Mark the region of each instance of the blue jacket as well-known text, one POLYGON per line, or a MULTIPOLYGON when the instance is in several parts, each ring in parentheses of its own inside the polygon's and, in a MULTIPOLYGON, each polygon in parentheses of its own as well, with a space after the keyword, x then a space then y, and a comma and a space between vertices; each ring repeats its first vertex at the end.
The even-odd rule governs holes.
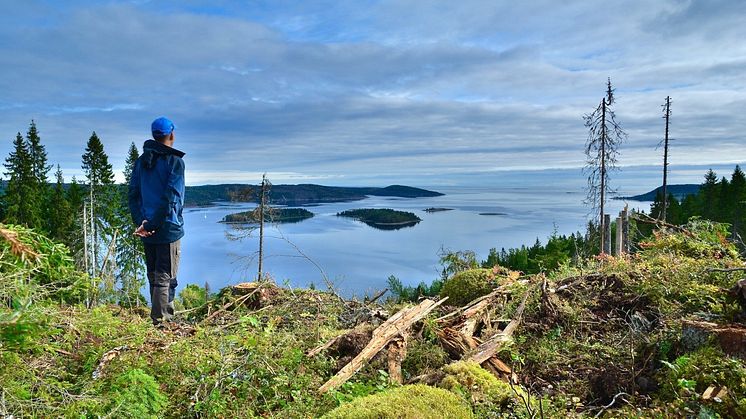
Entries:
POLYGON ((141 239, 146 243, 161 244, 174 242, 180 239, 184 234, 182 213, 184 204, 185 184, 184 176, 185 166, 182 158, 185 154, 178 150, 153 140, 147 140, 143 146, 143 153, 135 162, 129 186, 128 196, 130 213, 135 224, 138 226, 146 219, 145 230, 154 231, 154 235, 141 239))

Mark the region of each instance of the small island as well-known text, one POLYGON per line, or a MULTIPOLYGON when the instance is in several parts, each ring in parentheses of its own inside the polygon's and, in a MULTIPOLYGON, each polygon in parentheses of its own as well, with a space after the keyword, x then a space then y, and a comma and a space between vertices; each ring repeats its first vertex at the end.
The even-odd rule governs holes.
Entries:
POLYGON ((450 211, 454 209, 452 208, 432 207, 430 207, 423 210, 424 211, 430 213, 439 212, 450 211))
POLYGON ((374 228, 385 230, 395 230, 407 227, 412 227, 422 220, 413 213, 389 209, 356 209, 352 210, 348 210, 338 213, 336 216, 352 218, 360 221, 374 228))
MULTIPOLYGON (((302 208, 274 208, 264 215, 264 222, 290 223, 299 222, 315 216, 312 212, 302 208)), ((259 215, 253 210, 226 215, 220 222, 222 223, 243 224, 254 224, 259 222, 259 215)))

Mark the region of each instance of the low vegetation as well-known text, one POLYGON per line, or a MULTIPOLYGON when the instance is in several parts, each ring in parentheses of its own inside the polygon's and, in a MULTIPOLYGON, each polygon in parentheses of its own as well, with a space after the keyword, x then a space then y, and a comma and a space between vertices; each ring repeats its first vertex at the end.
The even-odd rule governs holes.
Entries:
POLYGON ((152 328, 144 308, 116 306, 94 298, 101 281, 77 271, 66 248, 22 227, 2 225, 0 231, 0 415, 18 417, 273 417, 281 418, 410 417, 742 417, 746 416, 746 372, 741 345, 690 325, 703 324, 725 329, 737 337, 744 309, 727 292, 742 274, 743 261, 722 225, 696 220, 680 228, 656 231, 634 255, 564 261, 555 269, 529 276, 503 268, 478 268, 465 252, 451 259, 441 286, 420 288, 418 293, 401 285, 397 297, 380 304, 341 300, 327 291, 282 289, 266 283, 255 294, 237 294, 229 288, 213 294, 193 284, 180 292, 178 322, 163 330, 152 328), (440 317, 502 285, 479 334, 488 337, 516 315, 519 301, 527 301, 519 327, 496 357, 516 375, 512 383, 479 364, 459 358, 443 344, 440 317), (391 381, 383 351, 337 389, 321 394, 317 390, 367 344, 376 325, 425 294, 449 296, 449 300, 411 328, 401 369, 405 386, 391 381), (362 331, 334 349, 307 356, 310 350, 353 329, 362 331))

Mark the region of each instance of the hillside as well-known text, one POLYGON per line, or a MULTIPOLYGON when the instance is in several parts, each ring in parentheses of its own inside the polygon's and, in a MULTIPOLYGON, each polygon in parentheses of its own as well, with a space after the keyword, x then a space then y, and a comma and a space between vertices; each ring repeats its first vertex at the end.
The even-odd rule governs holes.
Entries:
MULTIPOLYGON (((385 196, 409 198, 442 196, 442 193, 407 186, 393 185, 382 188, 368 187, 339 187, 310 184, 299 184, 297 185, 272 185, 269 198, 273 204, 293 206, 323 203, 355 201, 364 199, 368 196, 385 196)), ((188 186, 186 192, 186 206, 208 205, 217 201, 230 201, 233 194, 241 192, 251 188, 254 192, 242 193, 243 197, 237 200, 247 200, 251 202, 258 202, 256 194, 259 189, 257 185, 235 184, 188 186)))
MULTIPOLYGON (((698 193, 701 187, 699 184, 679 184, 675 185, 667 185, 667 194, 673 194, 677 200, 681 201, 688 195, 693 195, 698 193)), ((662 190, 662 186, 646 193, 632 196, 620 197, 615 197, 614 199, 638 201, 654 201, 657 194, 662 190)))
POLYGON ((66 248, 24 228, 0 225, 0 302, 0 351, 1 415, 11 417, 146 417, 419 418, 546 417, 744 417, 746 413, 746 336, 743 288, 728 294, 745 265, 722 227, 698 220, 681 228, 659 231, 633 256, 593 258, 549 272, 528 276, 502 268, 462 270, 447 278, 439 295, 410 302, 395 295, 389 301, 343 300, 329 292, 281 288, 271 283, 247 283, 208 295, 196 285, 178 289, 176 322, 160 330, 150 325, 146 308, 117 306, 104 299, 85 304, 100 291, 90 277, 76 270, 66 248))

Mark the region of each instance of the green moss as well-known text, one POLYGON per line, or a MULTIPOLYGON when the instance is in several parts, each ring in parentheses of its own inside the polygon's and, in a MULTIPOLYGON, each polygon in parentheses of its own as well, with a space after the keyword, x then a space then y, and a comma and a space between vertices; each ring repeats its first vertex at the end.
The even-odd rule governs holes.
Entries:
POLYGON ((680 356, 674 361, 666 365, 659 373, 660 389, 659 393, 661 401, 666 401, 682 410, 687 408, 690 410, 699 411, 705 408, 727 417, 737 413, 739 417, 746 417, 746 367, 742 361, 730 357, 723 353, 720 349, 712 347, 706 347, 697 351, 680 356), (723 386, 727 388, 729 394, 720 401, 703 401, 701 395, 710 386, 723 386))
POLYGON ((464 305, 476 298, 490 293, 496 284, 496 278, 492 269, 472 269, 457 273, 451 278, 446 281, 442 288, 440 296, 449 298, 448 304, 453 305, 464 305))
POLYGON ((461 361, 448 365, 444 369, 447 375, 441 381, 440 386, 453 392, 467 396, 474 403, 487 403, 495 405, 506 406, 512 400, 515 395, 509 384, 500 380, 473 361, 461 361))
POLYGON ((322 417, 328 419, 426 419, 471 418, 472 415, 468 405, 460 398, 451 392, 442 389, 421 385, 410 385, 354 400, 337 408, 322 417))

